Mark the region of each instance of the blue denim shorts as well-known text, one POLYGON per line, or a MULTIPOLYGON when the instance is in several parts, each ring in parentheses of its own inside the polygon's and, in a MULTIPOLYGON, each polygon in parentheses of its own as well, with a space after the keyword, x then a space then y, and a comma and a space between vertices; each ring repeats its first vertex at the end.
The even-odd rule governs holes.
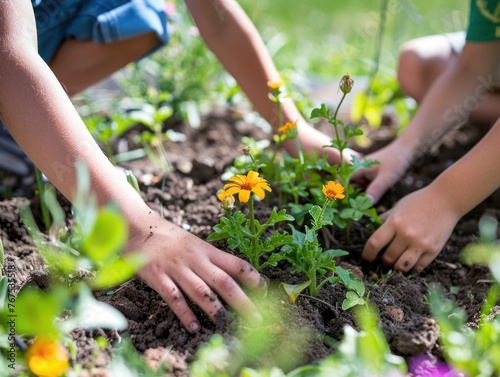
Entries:
POLYGON ((39 53, 45 61, 49 63, 64 40, 71 38, 79 40, 93 40, 98 43, 110 43, 133 37, 153 31, 158 36, 159 44, 154 50, 164 46, 168 41, 167 16, 165 12, 165 0, 32 0, 37 28, 39 53))

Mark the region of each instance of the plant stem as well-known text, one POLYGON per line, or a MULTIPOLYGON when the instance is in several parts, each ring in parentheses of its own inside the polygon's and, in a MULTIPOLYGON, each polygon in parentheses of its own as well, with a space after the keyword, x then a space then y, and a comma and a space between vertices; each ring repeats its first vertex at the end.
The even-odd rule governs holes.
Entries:
POLYGON ((35 175, 39 194, 40 200, 40 204, 42 215, 43 222, 46 229, 48 231, 51 225, 50 214, 47 206, 45 202, 45 187, 41 171, 36 167, 35 168, 35 175))
POLYGON ((309 290, 310 295, 314 297, 317 295, 318 289, 316 279, 316 272, 314 271, 311 273, 307 275, 309 275, 308 277, 310 281, 310 284, 308 288, 309 290))
MULTIPOLYGON (((251 196, 248 202, 249 215, 250 219, 250 228, 252 235, 252 250, 257 250, 257 237, 255 225, 254 210, 254 204, 253 199, 251 196)), ((259 264, 259 255, 252 255, 252 263, 254 267, 258 270, 259 264)))
MULTIPOLYGON (((326 209, 331 199, 327 197, 319 215, 318 219, 318 223, 320 223, 326 209)), ((319 230, 319 228, 318 228, 315 230, 319 230)))
POLYGON ((304 163, 304 157, 303 152, 297 137, 295 137, 294 140, 297 150, 299 158, 300 164, 303 165, 304 163))
POLYGON ((334 127, 337 144, 339 148, 340 156, 340 162, 339 167, 343 165, 344 164, 343 155, 343 149, 340 137, 338 130, 337 117, 339 110, 346 96, 346 93, 343 93, 342 97, 336 109, 332 119, 332 123, 334 127))
POLYGON ((349 219, 348 218, 345 230, 345 236, 347 245, 351 245, 350 232, 351 220, 349 219))

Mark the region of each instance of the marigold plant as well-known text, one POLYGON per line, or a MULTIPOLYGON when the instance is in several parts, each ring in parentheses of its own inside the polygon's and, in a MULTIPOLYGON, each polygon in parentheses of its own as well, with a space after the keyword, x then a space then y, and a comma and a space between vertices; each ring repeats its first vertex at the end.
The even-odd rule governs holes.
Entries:
POLYGON ((262 201, 265 197, 266 191, 271 192, 271 188, 265 178, 259 177, 259 173, 251 170, 245 175, 238 175, 231 177, 228 182, 218 194, 218 198, 227 214, 220 219, 220 223, 214 227, 214 232, 208 237, 209 241, 226 239, 231 250, 238 250, 247 257, 252 265, 259 271, 267 265, 274 265, 283 258, 277 254, 271 254, 275 249, 292 241, 291 236, 286 233, 275 232, 264 238, 263 233, 270 227, 281 221, 291 221, 295 218, 287 214, 284 209, 277 212, 274 208, 269 218, 263 225, 256 220, 254 214, 254 194, 262 201), (241 211, 232 212, 234 200, 236 193, 240 202, 248 206, 248 217, 241 211), (270 257, 262 264, 261 257, 266 253, 271 253, 270 257))

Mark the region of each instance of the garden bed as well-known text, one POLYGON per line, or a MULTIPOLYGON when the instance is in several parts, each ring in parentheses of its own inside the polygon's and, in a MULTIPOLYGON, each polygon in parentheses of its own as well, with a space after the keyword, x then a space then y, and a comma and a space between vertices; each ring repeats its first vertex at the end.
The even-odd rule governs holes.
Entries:
MULTIPOLYGON (((478 233, 478 221, 485 212, 498 216, 498 197, 496 193, 460 221, 444 249, 435 261, 419 275, 405 275, 390 270, 379 263, 367 264, 359 256, 369 233, 361 224, 352 229, 352 244, 334 246, 350 251, 349 255, 340 259, 340 265, 351 270, 364 281, 370 302, 379 310, 381 327, 394 354, 408 358, 425 353, 441 356, 441 351, 438 342, 439 330, 425 302, 426 291, 434 284, 441 286, 446 296, 466 311, 470 323, 476 322, 489 285, 488 268, 479 266, 465 266, 460 262, 459 255, 464 246, 475 241, 478 233)), ((160 170, 145 159, 122 164, 139 178, 143 198, 154 211, 162 211, 165 218, 203 239, 208 238, 223 212, 216 195, 223 185, 221 175, 241 153, 241 138, 246 135, 260 140, 268 137, 264 132, 236 117, 231 110, 222 109, 214 111, 204 118, 200 129, 194 129, 181 122, 170 124, 173 129, 186 135, 186 142, 167 144, 168 157, 176 170, 167 174, 163 190, 160 170)), ((127 317, 129 326, 125 333, 129 334, 136 349, 154 365, 163 360, 171 365, 171 376, 184 376, 188 374, 188 364, 200 345, 207 341, 215 332, 231 338, 236 332, 236 318, 231 315, 225 323, 214 324, 197 308, 196 313, 202 324, 202 330, 194 336, 185 330, 158 294, 139 279, 135 278, 121 286, 105 292, 96 292, 97 298, 115 307, 127 317)), ((318 361, 334 351, 336 341, 341 339, 345 325, 357 326, 352 310, 343 311, 340 306, 346 294, 342 285, 325 285, 316 297, 299 296, 295 304, 289 303, 287 297, 276 292, 276 305, 288 313, 275 340, 279 342, 281 333, 296 335, 290 323, 295 322, 312 337, 303 353, 303 358, 290 367, 318 361)), ((448 135, 441 146, 411 169, 384 197, 377 206, 379 213, 391 207, 402 196, 427 184, 444 169, 463 155, 478 139, 488 127, 469 124, 448 135)), ((16 198, 0 202, 0 236, 3 242, 6 256, 16 267, 17 289, 28 283, 45 289, 49 281, 40 258, 19 218, 19 206, 28 199, 16 198)), ((93 339, 100 335, 108 339, 111 344, 124 335, 104 330, 86 331, 73 331, 73 337, 78 347, 77 361, 89 368, 104 367, 110 358, 110 350, 95 357, 93 339)), ((281 282, 296 283, 305 279, 290 274, 285 264, 262 271, 271 280, 271 288, 281 282)), ((392 126, 386 125, 368 135, 374 142, 370 149, 375 149, 388 142, 394 130, 392 126)), ((258 213, 267 214, 272 210, 266 202, 260 202, 256 208, 258 213)), ((342 233, 332 228, 333 240, 343 240, 342 233)), ((31 205, 35 215, 39 212, 37 200, 32 200, 31 205)), ((223 243, 217 243, 217 247, 224 248, 223 243)))

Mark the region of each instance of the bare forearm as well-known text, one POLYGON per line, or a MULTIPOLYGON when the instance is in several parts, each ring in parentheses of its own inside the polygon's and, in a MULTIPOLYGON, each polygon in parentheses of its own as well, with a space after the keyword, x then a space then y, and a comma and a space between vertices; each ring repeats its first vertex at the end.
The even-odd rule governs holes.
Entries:
MULTIPOLYGON (((209 2, 202 0, 186 0, 187 5, 205 41, 227 70, 237 81, 256 109, 273 127, 281 127, 277 123, 276 105, 269 100, 267 81, 280 81, 280 76, 256 28, 235 0, 218 0, 209 2)), ((284 121, 294 121, 303 118, 290 100, 283 107, 284 121)))
POLYGON ((466 45, 461 55, 441 76, 431 88, 422 103, 407 129, 400 137, 399 142, 403 143, 416 152, 419 148, 424 151, 431 145, 436 142, 453 126, 467 119, 469 115, 489 93, 494 83, 494 76, 498 69, 500 62, 499 54, 495 52, 499 46, 498 42, 490 43, 470 43, 466 45))
MULTIPOLYGON (((102 205, 112 199, 123 209, 130 218, 134 218, 134 213, 142 204, 142 200, 115 169, 95 143, 63 89, 52 72, 39 56, 36 50, 36 38, 22 36, 22 31, 29 23, 29 18, 23 19, 19 17, 19 8, 15 9, 0 8, 2 21, 10 21, 13 14, 18 18, 17 22, 1 30, 3 43, 0 55, 0 117, 20 146, 58 189, 71 200, 76 188, 75 162, 82 159, 89 168, 92 187, 102 205), (116 195, 116 185, 123 185, 120 195, 116 195), (19 44, 25 47, 18 48, 19 44)), ((1 7, 9 7, 12 2, 3 2, 1 7)), ((23 14, 29 16, 29 11, 23 14)))
POLYGON ((479 204, 497 189, 500 187, 500 118, 490 131, 471 151, 440 175, 432 184, 432 188, 443 192, 447 192, 447 200, 450 204, 450 208, 454 210, 458 219, 464 215, 479 204))

